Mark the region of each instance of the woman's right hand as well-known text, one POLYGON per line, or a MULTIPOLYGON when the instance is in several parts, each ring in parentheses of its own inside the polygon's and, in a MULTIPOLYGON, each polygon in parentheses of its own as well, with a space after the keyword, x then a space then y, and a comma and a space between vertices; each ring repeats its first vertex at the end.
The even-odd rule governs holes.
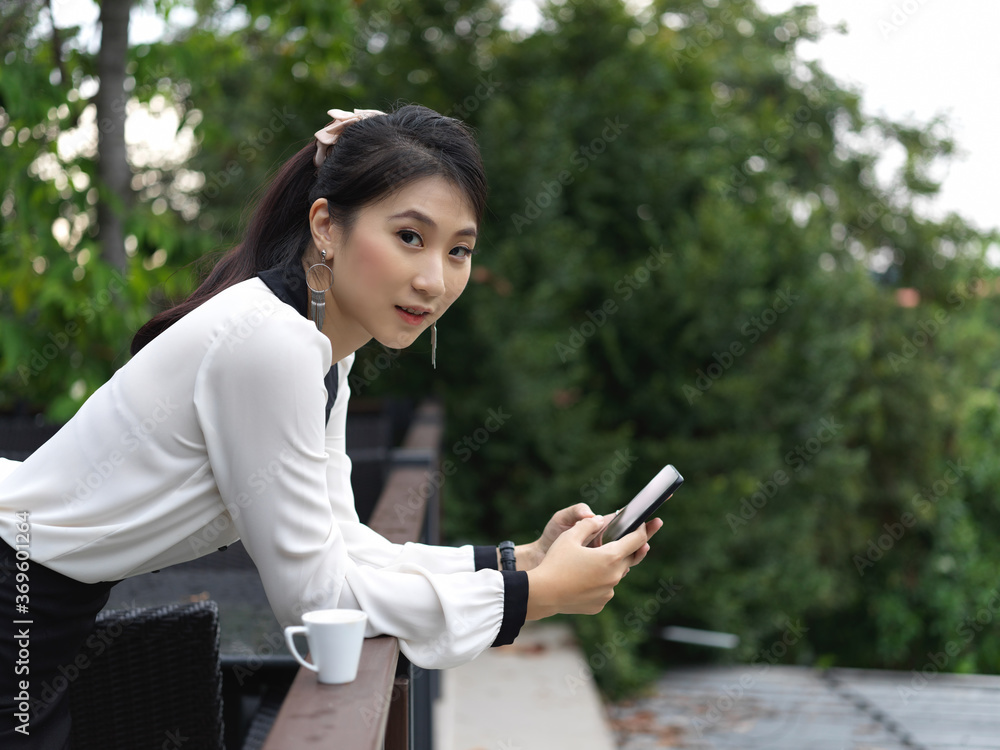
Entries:
POLYGON ((589 540, 603 528, 604 522, 600 516, 581 519, 570 529, 562 533, 553 543, 539 566, 529 571, 529 594, 526 620, 535 620, 555 614, 597 614, 614 595, 614 588, 626 574, 631 566, 641 561, 649 549, 647 541, 662 525, 662 519, 653 519, 619 540, 594 548, 586 546, 589 540))

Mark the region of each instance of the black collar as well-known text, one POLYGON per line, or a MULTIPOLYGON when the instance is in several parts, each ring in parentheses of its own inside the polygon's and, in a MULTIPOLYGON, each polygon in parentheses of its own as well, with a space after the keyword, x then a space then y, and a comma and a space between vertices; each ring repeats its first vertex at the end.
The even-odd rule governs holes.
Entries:
POLYGON ((292 262, 260 272, 257 274, 279 299, 292 307, 304 317, 308 317, 307 309, 308 295, 305 272, 299 259, 294 259, 292 262))
MULTIPOLYGON (((305 272, 299 259, 293 259, 293 261, 282 266, 258 272, 258 276, 281 301, 289 305, 304 317, 308 318, 307 306, 308 300, 308 289, 306 283, 305 272)), ((328 394, 326 406, 326 421, 328 422, 333 405, 336 398, 338 385, 338 370, 335 362, 326 375, 324 381, 328 394)))

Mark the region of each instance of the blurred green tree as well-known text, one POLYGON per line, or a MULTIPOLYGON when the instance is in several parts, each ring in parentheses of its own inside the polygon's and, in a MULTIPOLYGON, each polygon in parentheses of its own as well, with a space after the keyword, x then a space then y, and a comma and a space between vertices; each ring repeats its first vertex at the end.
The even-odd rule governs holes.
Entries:
MULTIPOLYGON (((928 168, 953 151, 945 122, 905 125, 862 115, 858 98, 796 55, 796 43, 824 32, 810 9, 766 15, 751 0, 656 2, 631 11, 618 0, 549 2, 537 30, 511 29, 499 4, 478 0, 375 0, 354 6, 309 3, 274 14, 260 1, 223 10, 201 3, 194 24, 169 26, 163 41, 129 50, 136 103, 174 112, 191 149, 170 161, 132 161, 137 201, 126 222, 132 250, 119 314, 96 307, 114 277, 93 246, 93 150, 51 160, 59 135, 84 118, 92 91, 93 54, 72 47, 73 30, 62 30, 68 73, 55 78, 51 44, 32 16, 2 18, 4 36, 20 40, 0 75, 0 137, 7 148, 0 243, 0 371, 6 400, 29 397, 57 417, 71 411, 122 359, 130 333, 155 304, 189 289, 194 276, 175 271, 232 242, 247 192, 323 124, 325 110, 415 101, 470 122, 478 132, 493 192, 469 288, 441 325, 437 373, 426 367, 427 341, 401 353, 370 345, 360 352, 350 381, 355 395, 438 393, 446 402, 449 435, 444 455, 447 530, 454 541, 491 541, 536 533, 554 509, 581 500, 603 514, 621 505, 665 462, 675 463, 688 483, 661 513, 667 522, 647 562, 635 569, 600 617, 576 619, 599 680, 612 693, 632 688, 667 658, 679 658, 657 637, 663 624, 680 624, 739 633, 737 659, 908 668, 995 672, 1000 641, 991 625, 1000 604, 992 570, 999 510, 993 449, 1000 431, 996 275, 984 256, 995 236, 978 232, 957 216, 930 222, 912 207, 937 189, 928 168), (892 148, 906 155, 890 183, 876 179, 877 156, 892 148), (74 320, 80 327, 49 367, 44 349, 74 320), (24 94, 58 80, 51 101, 24 94), (86 386, 66 395, 74 377, 86 386), (17 380, 27 362, 30 383, 17 380)), ((156 6, 168 20, 178 4, 156 6)))
MULTIPOLYGON (((186 296, 216 256, 234 242, 248 185, 261 185, 271 167, 312 135, 327 108, 322 89, 346 70, 355 13, 348 2, 298 2, 294 8, 275 8, 270 3, 179 2, 160 0, 131 8, 155 17, 164 27, 158 42, 115 48, 113 56, 91 48, 82 28, 59 28, 44 2, 6 3, 0 13, 4 65, 0 73, 0 138, 4 147, 0 208, 0 410, 64 420, 127 359, 131 334, 168 300, 186 296), (114 178, 122 167, 115 131, 127 117, 129 179, 114 178), (112 83, 101 92, 99 66, 112 83), (127 74, 120 84, 114 80, 116 68, 127 74)), ((128 2, 103 3, 103 13, 130 7, 128 2)), ((127 16, 115 25, 119 37, 127 16)))
POLYGON ((948 484, 952 465, 989 449, 967 425, 971 416, 994 428, 995 301, 984 292, 995 287, 982 255, 991 240, 954 216, 934 223, 913 212, 914 199, 937 190, 927 167, 953 150, 944 122, 907 126, 862 115, 857 97, 796 56, 795 43, 823 31, 808 8, 770 17, 750 2, 656 2, 633 14, 615 0, 548 3, 539 30, 505 29, 496 4, 458 2, 378 5, 388 22, 353 66, 370 101, 397 95, 461 116, 477 128, 491 182, 491 211, 477 253, 474 282, 440 328, 439 374, 435 381, 406 359, 359 355, 355 386, 395 392, 436 386, 448 405, 452 475, 444 482, 449 529, 456 538, 484 541, 535 532, 553 509, 580 500, 605 513, 625 502, 666 461, 678 466, 689 482, 662 513, 667 522, 647 563, 636 569, 601 616, 576 622, 600 665, 597 676, 608 690, 626 689, 644 676, 642 655, 664 653, 656 635, 667 622, 740 634, 739 658, 761 657, 799 619, 806 627, 778 657, 808 662, 918 668, 957 638, 950 669, 995 669, 996 638, 983 633, 967 643, 955 629, 989 597, 992 526, 973 523, 973 509, 993 519, 996 504, 966 496, 978 465, 948 484), (875 180, 876 157, 890 146, 904 150, 904 165, 887 185, 875 180))

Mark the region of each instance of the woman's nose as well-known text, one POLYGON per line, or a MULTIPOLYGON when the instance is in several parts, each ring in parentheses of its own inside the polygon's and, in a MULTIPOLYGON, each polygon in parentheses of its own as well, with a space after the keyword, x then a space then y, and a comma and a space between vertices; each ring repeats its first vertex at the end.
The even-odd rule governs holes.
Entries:
POLYGON ((414 277, 412 284, 415 289, 429 296, 440 296, 444 294, 445 290, 444 274, 442 264, 439 260, 429 260, 423 263, 414 277))

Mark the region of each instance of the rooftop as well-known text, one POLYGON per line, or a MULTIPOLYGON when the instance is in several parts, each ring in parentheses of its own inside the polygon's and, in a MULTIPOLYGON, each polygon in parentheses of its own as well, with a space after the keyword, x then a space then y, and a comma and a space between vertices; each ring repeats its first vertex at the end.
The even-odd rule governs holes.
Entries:
POLYGON ((448 671, 443 678, 442 698, 437 711, 437 750, 650 750, 664 748, 750 750, 995 750, 1000 748, 1000 676, 939 673, 931 663, 921 673, 847 669, 820 670, 806 667, 759 665, 683 667, 666 670, 644 698, 610 704, 602 703, 579 648, 566 624, 529 623, 514 645, 488 651, 469 664, 448 671))

